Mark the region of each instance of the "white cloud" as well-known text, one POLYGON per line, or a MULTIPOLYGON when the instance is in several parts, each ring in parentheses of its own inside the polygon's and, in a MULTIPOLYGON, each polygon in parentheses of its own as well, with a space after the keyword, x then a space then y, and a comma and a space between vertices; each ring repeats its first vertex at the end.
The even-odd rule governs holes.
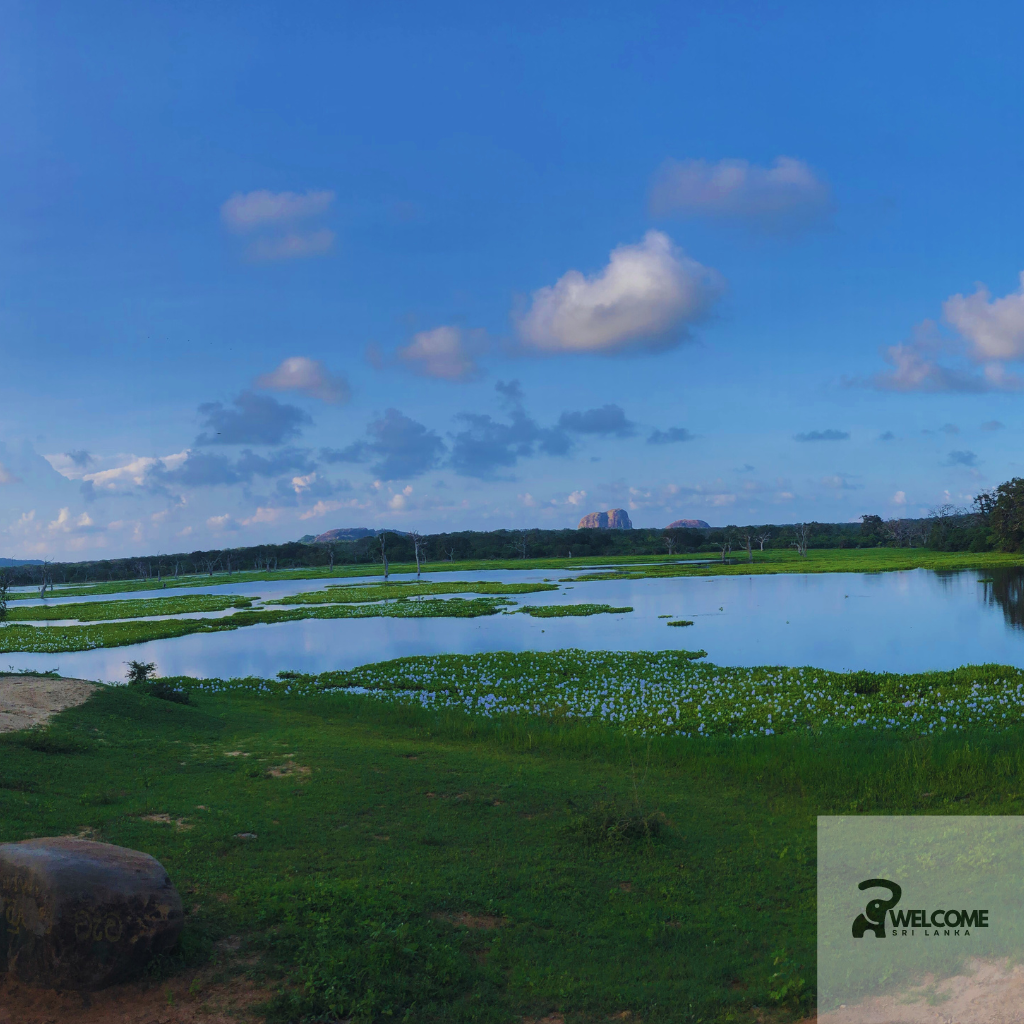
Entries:
POLYGON ((221 218, 225 225, 234 233, 254 235, 246 250, 251 259, 271 261, 305 257, 324 254, 332 248, 336 236, 328 228, 296 227, 299 222, 322 216, 328 211, 335 198, 335 192, 327 190, 310 190, 302 194, 291 192, 273 193, 266 189, 232 195, 221 207, 221 218))
POLYGON ((905 392, 951 392, 978 393, 994 391, 1016 391, 1021 389, 1022 381, 1016 375, 1007 372, 1001 364, 993 362, 983 367, 980 373, 965 367, 951 367, 940 364, 935 357, 934 348, 929 343, 915 340, 908 343, 891 346, 883 350, 883 358, 893 369, 873 375, 871 385, 878 389, 905 392))
POLYGON ((905 492, 899 489, 893 496, 892 503, 898 505, 905 505, 907 500, 905 492))
POLYGON ((588 493, 584 490, 574 490, 567 498, 567 503, 575 506, 579 506, 585 502, 588 493))
POLYGON ((284 359, 276 369, 257 378, 254 387, 267 390, 282 391, 296 391, 331 404, 335 404, 347 401, 350 397, 351 393, 348 383, 343 377, 332 375, 322 362, 299 356, 284 359))
POLYGON ((480 372, 473 355, 482 348, 484 343, 483 332, 478 331, 468 332, 456 326, 441 326, 431 330, 416 333, 409 345, 398 350, 397 355, 414 372, 423 376, 458 382, 467 381, 477 378, 480 372))
POLYGON ((12 484, 15 483, 20 482, 19 478, 12 473, 7 467, 0 463, 0 485, 12 484))
POLYGON ((317 479, 318 474, 315 471, 303 476, 296 476, 292 478, 291 483, 296 494, 301 494, 303 491, 308 490, 317 479))
POLYGON ((727 159, 714 163, 703 160, 668 161, 656 176, 651 195, 652 210, 657 214, 677 213, 743 220, 767 229, 781 229, 807 226, 827 213, 831 204, 830 189, 804 161, 780 155, 770 167, 757 166, 741 159, 727 159))
POLYGON ((640 244, 619 246, 611 252, 608 265, 598 274, 588 277, 576 270, 569 270, 555 285, 539 289, 533 294, 531 308, 517 323, 525 345, 549 354, 572 352, 613 352, 664 347, 685 337, 687 325, 700 320, 724 289, 721 275, 684 255, 664 233, 649 230, 640 244))
POLYGON ((943 305, 944 316, 973 347, 972 357, 984 363, 993 360, 1015 360, 1024 358, 1024 271, 1020 275, 1020 288, 1001 298, 992 300, 991 294, 985 286, 979 285, 974 293, 966 297, 961 294, 952 295, 943 305))
POLYGON ((209 517, 206 521, 208 527, 212 530, 228 530, 237 528, 230 514, 221 514, 223 515, 209 517))
POLYGON ((114 490, 130 485, 140 486, 144 483, 150 470, 161 466, 168 470, 176 469, 188 459, 189 451, 185 450, 168 456, 160 457, 140 457, 133 455, 122 455, 115 458, 129 460, 111 468, 72 476, 73 470, 53 456, 46 456, 56 470, 71 479, 79 478, 101 489, 114 490))
POLYGON ((327 190, 309 190, 302 194, 291 192, 274 193, 267 190, 258 190, 247 193, 235 193, 221 206, 221 215, 225 224, 234 231, 245 232, 272 225, 290 224, 310 217, 321 215, 327 211, 335 199, 335 192, 327 190))
POLYGON ((284 509, 261 507, 257 508, 256 512, 251 516, 245 519, 241 520, 241 525, 246 526, 257 524, 272 524, 277 522, 284 513, 284 509))

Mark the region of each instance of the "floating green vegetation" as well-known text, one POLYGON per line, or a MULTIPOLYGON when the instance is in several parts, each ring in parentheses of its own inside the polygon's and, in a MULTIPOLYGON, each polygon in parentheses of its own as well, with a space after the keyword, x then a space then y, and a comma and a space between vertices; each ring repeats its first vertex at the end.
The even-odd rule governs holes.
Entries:
POLYGON ((609 613, 629 613, 633 611, 633 607, 614 607, 606 604, 584 603, 577 604, 557 605, 531 605, 517 609, 517 612, 540 618, 548 618, 578 616, 588 616, 609 613))
POLYGON ((273 601, 266 601, 267 605, 296 605, 368 602, 395 599, 469 593, 485 595, 516 595, 559 590, 557 584, 539 583, 508 584, 495 582, 472 582, 416 583, 405 580, 386 584, 362 584, 332 585, 324 590, 292 595, 273 601))
POLYGON ((674 620, 666 623, 668 626, 677 627, 682 627, 691 626, 694 624, 692 620, 674 620))
POLYGON ((0 652, 41 653, 58 653, 124 646, 200 633, 228 631, 250 626, 308 619, 389 617, 399 618, 425 617, 476 617, 496 614, 510 602, 506 599, 491 597, 468 599, 456 597, 442 600, 399 600, 385 604, 304 606, 300 608, 243 610, 229 616, 207 619, 166 619, 157 621, 113 622, 90 626, 34 627, 14 622, 0 629, 0 652))
POLYGON ((7 615, 9 620, 61 620, 94 621, 218 611, 251 608, 252 599, 233 595, 217 595, 205 594, 142 599, 95 602, 10 608, 7 615))
MULTIPOLYGON (((433 708, 455 708, 485 716, 526 714, 587 719, 621 727, 641 735, 734 736, 771 735, 812 730, 896 730, 927 735, 969 729, 1000 729, 1024 723, 1024 670, 1000 665, 967 666, 951 671, 904 675, 865 672, 837 673, 819 669, 771 667, 735 668, 697 662, 704 652, 587 652, 572 649, 549 653, 497 653, 406 658, 335 673, 292 679, 295 686, 355 687, 387 700, 433 708)), ((195 685, 223 687, 236 685, 215 681, 195 685)))

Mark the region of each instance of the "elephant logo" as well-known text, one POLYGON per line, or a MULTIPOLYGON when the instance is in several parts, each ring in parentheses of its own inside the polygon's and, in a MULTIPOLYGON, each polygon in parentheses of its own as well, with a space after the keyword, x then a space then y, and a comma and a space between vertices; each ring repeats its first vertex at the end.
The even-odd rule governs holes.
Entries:
POLYGON ((902 895, 902 888, 896 883, 885 879, 875 878, 862 881, 857 888, 863 890, 878 887, 887 888, 892 895, 889 900, 873 899, 868 902, 863 913, 859 914, 853 923, 852 932, 854 938, 862 938, 865 932, 870 930, 879 938, 886 938, 885 914, 899 903, 902 895))

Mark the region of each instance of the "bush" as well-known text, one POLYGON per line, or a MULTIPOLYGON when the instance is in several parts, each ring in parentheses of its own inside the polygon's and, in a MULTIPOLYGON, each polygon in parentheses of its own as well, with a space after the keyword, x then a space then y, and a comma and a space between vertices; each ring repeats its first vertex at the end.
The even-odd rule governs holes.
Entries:
POLYGON ((184 689, 177 689, 167 682, 162 680, 158 680, 148 684, 146 692, 151 696, 176 703, 188 705, 191 701, 188 691, 184 689))
POLYGON ((137 660, 132 660, 127 663, 128 667, 127 678, 128 685, 141 685, 147 683, 154 672, 156 668, 155 663, 148 663, 137 660))

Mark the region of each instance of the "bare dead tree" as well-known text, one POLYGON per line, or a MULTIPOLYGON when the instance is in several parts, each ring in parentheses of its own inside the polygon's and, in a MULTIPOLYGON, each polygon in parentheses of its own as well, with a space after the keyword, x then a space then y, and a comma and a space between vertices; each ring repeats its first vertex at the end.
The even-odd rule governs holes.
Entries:
POLYGON ((386 531, 381 531, 379 538, 380 543, 381 557, 383 568, 384 581, 387 585, 389 578, 389 564, 386 552, 386 531))
POLYGON ((413 531, 410 535, 413 541, 417 572, 417 579, 420 580, 421 568, 421 555, 424 545, 424 540, 418 531, 413 531))
POLYGON ((451 549, 444 549, 450 563, 454 561, 454 556, 455 550, 453 546, 451 549))
POLYGON ((806 557, 810 532, 810 526, 805 523, 801 523, 794 526, 796 537, 794 544, 798 551, 798 554, 802 557, 806 557))
POLYGON ((667 535, 663 537, 663 542, 667 549, 668 555, 671 556, 674 554, 674 549, 676 541, 674 537, 667 535))
POLYGON ((752 544, 754 540, 753 532, 750 528, 746 528, 739 533, 739 539, 747 554, 747 559, 748 563, 753 563, 752 550, 752 544))
POLYGON ((527 542, 528 530, 522 529, 517 531, 518 537, 516 544, 516 549, 519 553, 519 557, 522 559, 526 559, 527 555, 527 542))
POLYGON ((724 564, 726 560, 727 553, 731 553, 732 545, 732 539, 731 535, 724 532, 717 542, 721 552, 721 559, 724 564))
POLYGON ((772 530, 766 528, 756 535, 755 539, 758 541, 761 551, 763 552, 765 542, 772 538, 772 530))

